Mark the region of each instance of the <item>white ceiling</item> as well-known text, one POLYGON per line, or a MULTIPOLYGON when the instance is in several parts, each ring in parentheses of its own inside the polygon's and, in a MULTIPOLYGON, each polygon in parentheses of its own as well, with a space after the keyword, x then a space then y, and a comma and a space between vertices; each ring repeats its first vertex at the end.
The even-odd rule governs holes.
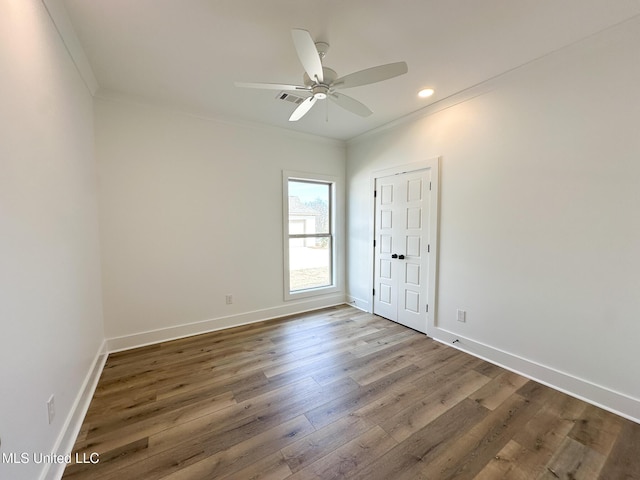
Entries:
POLYGON ((337 139, 348 139, 404 116, 465 89, 640 14, 640 0, 62 0, 99 83, 99 96, 122 96, 216 118, 263 123, 337 139), (331 103, 328 111, 321 101, 299 123, 286 120, 296 105, 276 99, 277 91, 235 88, 233 81, 287 83, 301 84, 303 72, 291 40, 291 28, 308 29, 315 40, 328 42, 331 46, 324 63, 342 75, 376 65, 406 60, 410 73, 378 84, 342 90, 370 107, 375 114, 363 119, 331 103), (428 100, 420 99, 415 95, 422 86, 434 87, 437 93, 428 100))

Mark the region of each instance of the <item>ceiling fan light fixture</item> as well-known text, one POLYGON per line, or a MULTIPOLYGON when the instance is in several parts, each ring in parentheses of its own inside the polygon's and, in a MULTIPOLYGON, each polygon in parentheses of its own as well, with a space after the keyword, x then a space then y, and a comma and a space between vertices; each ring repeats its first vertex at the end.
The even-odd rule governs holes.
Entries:
POLYGON ((425 88, 423 89, 422 89, 418 92, 418 96, 421 98, 427 98, 433 95, 435 92, 433 88, 425 88))
POLYGON ((317 99, 321 100, 326 99, 329 92, 329 87, 325 85, 319 84, 317 84, 313 86, 312 90, 313 96, 317 99))

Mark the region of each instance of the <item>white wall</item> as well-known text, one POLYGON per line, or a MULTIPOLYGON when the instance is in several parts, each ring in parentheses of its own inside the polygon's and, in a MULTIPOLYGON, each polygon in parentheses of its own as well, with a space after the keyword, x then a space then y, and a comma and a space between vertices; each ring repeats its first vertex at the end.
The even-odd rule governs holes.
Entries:
MULTIPOLYGON (((75 402, 100 350, 103 338, 93 130, 92 98, 76 69, 40 0, 0 0, 0 213, 0 419, 1 453, 51 453, 64 434, 75 402), (50 395, 55 394, 56 416, 52 425, 48 424, 45 404, 50 395)), ((48 467, 40 464, 11 465, 0 461, 0 479, 34 480, 48 467)))
MULTIPOLYGON (((283 293, 282 204, 282 170, 293 170, 345 177, 345 144, 270 128, 236 125, 129 103, 97 99, 96 104, 96 142, 99 165, 101 242, 102 246, 105 325, 107 338, 128 337, 110 342, 110 348, 115 349, 336 303, 344 301, 344 293, 301 301, 285 302, 283 293), (233 294, 233 305, 225 304, 225 294, 233 294)), ((344 251, 340 248, 341 266, 344 251)))
POLYGON ((414 120, 351 140, 348 149, 348 294, 366 305, 371 287, 369 247, 371 231, 370 173, 383 168, 441 156, 441 215, 437 330, 431 334, 448 342, 459 337, 461 348, 490 358, 640 420, 640 385, 638 381, 640 324, 640 214, 640 137, 639 133, 640 104, 640 21, 636 19, 540 60, 448 102, 449 107, 414 120), (456 322, 456 308, 467 309, 467 323, 456 322))

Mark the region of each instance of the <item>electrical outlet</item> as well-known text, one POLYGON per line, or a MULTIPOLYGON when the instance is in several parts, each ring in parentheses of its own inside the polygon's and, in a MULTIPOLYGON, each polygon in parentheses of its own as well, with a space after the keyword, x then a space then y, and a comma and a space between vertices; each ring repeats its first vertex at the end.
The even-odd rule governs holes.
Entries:
POLYGON ((228 305, 233 303, 233 296, 232 294, 228 294, 225 296, 226 300, 226 304, 228 305))
POLYGON ((48 422, 50 424, 52 424, 55 417, 55 398, 53 394, 52 394, 48 400, 47 402, 48 422))
POLYGON ((465 310, 457 309, 457 320, 460 322, 466 322, 466 312, 465 310))

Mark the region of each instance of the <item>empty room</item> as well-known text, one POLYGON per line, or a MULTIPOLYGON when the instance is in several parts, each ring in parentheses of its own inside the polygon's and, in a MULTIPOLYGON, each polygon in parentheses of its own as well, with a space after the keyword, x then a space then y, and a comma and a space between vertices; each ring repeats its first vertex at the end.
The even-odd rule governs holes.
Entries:
POLYGON ((636 0, 348 0, 0 0, 0 480, 400 479, 640 479, 640 214, 640 2, 636 0))

